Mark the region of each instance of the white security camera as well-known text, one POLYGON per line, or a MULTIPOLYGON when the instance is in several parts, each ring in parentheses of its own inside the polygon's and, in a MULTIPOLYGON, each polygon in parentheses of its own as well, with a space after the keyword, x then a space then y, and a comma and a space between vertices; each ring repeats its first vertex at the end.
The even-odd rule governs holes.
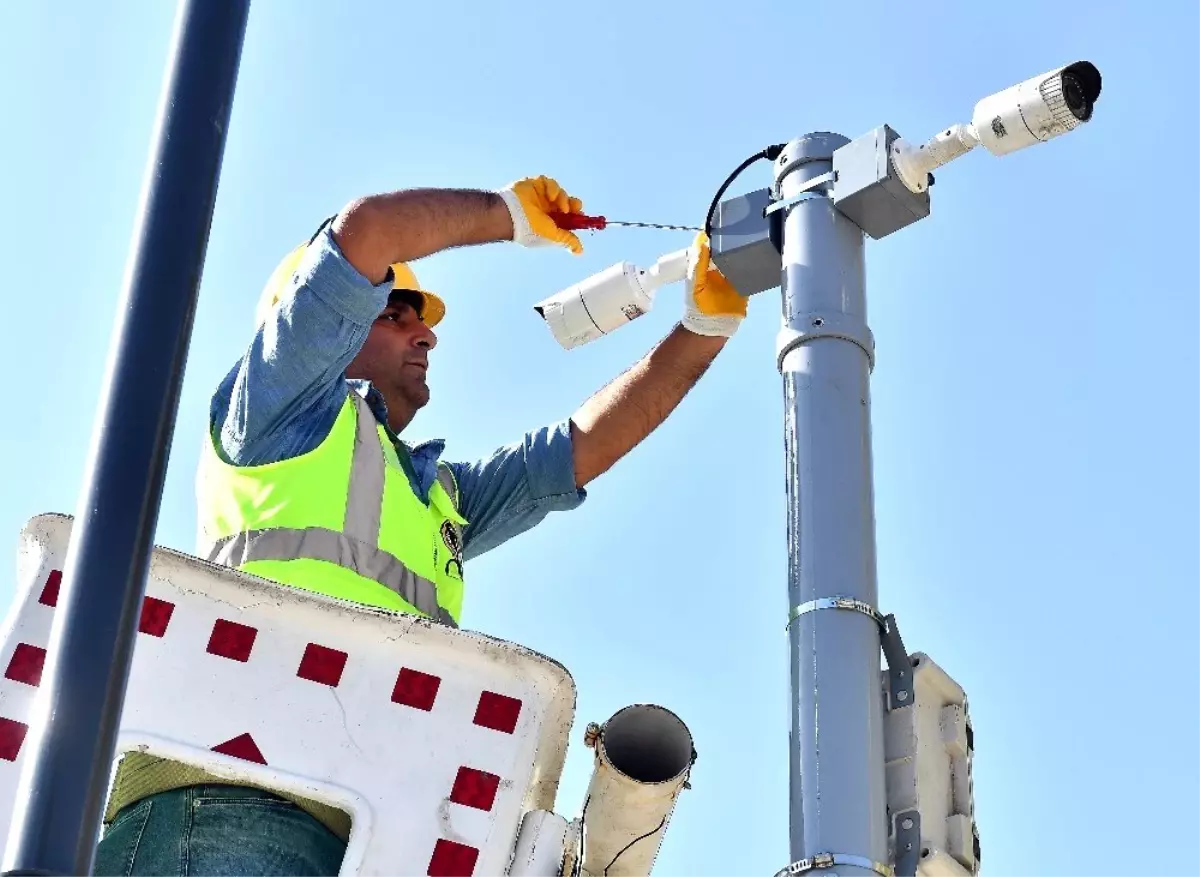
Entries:
POLYGON ((643 270, 628 262, 620 262, 536 304, 535 309, 545 320, 556 340, 566 349, 571 349, 588 343, 649 312, 652 308, 655 293, 659 287, 682 280, 686 276, 689 250, 685 248, 663 256, 649 269, 643 270))
POLYGON ((976 104, 970 124, 952 125, 918 148, 900 138, 893 142, 892 157, 897 174, 911 191, 921 193, 928 187, 929 173, 981 144, 994 155, 1003 155, 1063 134, 1090 120, 1101 89, 1101 74, 1091 62, 1081 61, 1039 75, 981 100, 976 104))
POLYGON ((1065 133, 1090 120, 1101 89, 1101 74, 1091 62, 1082 61, 1032 78, 1020 84, 985 98, 978 102, 973 113, 972 124, 981 144, 994 155, 1002 155, 1065 133))

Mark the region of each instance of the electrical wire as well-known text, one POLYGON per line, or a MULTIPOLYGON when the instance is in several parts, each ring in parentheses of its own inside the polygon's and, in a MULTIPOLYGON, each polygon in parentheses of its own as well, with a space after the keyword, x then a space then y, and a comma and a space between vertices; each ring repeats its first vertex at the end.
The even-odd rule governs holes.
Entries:
POLYGON ((652 836, 664 828, 668 817, 664 816, 657 827, 650 831, 632 840, 616 854, 610 862, 604 867, 603 872, 604 877, 607 877, 609 868, 613 866, 622 854, 628 850, 637 843, 652 836))
POLYGON ((586 798, 582 809, 580 818, 579 845, 577 852, 576 859, 573 865, 570 877, 581 877, 582 873, 582 862, 584 858, 586 841, 585 837, 587 808, 590 803, 590 793, 586 798))
POLYGON ((711 241, 713 216, 722 196, 735 179, 747 168, 756 161, 764 158, 773 162, 782 152, 787 144, 782 143, 768 146, 741 162, 737 168, 728 176, 717 191, 710 204, 704 224, 704 232, 711 241))

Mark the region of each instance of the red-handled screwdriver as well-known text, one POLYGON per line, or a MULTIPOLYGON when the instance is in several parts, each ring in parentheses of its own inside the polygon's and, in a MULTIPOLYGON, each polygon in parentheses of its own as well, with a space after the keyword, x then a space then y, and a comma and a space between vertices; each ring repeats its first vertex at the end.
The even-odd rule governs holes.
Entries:
POLYGON ((608 225, 671 230, 702 231, 697 227, 651 223, 610 220, 603 216, 591 216, 584 214, 554 212, 549 214, 551 218, 559 228, 566 230, 604 230, 608 225))

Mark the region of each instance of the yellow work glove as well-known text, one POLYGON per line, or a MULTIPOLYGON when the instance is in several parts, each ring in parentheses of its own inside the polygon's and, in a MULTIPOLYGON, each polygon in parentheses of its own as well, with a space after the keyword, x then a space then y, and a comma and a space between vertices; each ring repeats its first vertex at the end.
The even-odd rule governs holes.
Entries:
POLYGON ((507 186, 499 192, 510 212, 514 229, 513 241, 527 247, 562 245, 578 256, 583 250, 581 242, 575 234, 559 228, 549 214, 553 213, 576 214, 582 213, 582 201, 569 195, 554 179, 544 176, 538 176, 517 181, 507 186))
POLYGON ((685 283, 685 314, 681 324, 691 331, 701 335, 730 337, 736 332, 747 313, 747 298, 741 296, 715 266, 711 264, 710 242, 704 232, 699 232, 689 250, 688 267, 685 283))

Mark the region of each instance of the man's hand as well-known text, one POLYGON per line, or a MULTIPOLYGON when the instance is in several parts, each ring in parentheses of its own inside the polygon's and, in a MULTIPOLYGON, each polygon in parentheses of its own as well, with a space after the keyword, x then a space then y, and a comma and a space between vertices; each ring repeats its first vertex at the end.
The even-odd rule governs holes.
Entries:
POLYGON ((689 252, 689 261, 684 293, 685 315, 681 325, 698 335, 731 337, 737 330, 747 313, 747 298, 739 294, 711 262, 710 244, 704 232, 699 232, 689 252))
POLYGON ((529 247, 556 245, 565 246, 577 255, 582 253, 583 247, 578 237, 572 233, 559 228, 548 214, 553 213, 582 213, 582 202, 579 198, 571 197, 555 180, 545 176, 518 180, 506 187, 499 193, 508 207, 512 218, 514 242, 529 247))

